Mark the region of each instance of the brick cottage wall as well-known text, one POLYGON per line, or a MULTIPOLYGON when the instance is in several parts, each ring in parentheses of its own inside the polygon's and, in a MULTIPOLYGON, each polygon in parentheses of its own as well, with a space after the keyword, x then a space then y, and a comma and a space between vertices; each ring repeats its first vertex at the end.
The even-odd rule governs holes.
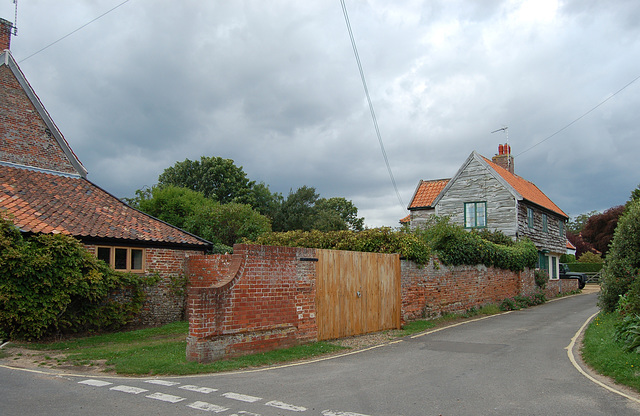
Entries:
POLYGON ((190 256, 186 270, 190 284, 188 290, 189 335, 187 339, 187 360, 206 362, 222 358, 275 349, 317 340, 317 327, 315 321, 315 263, 305 260, 314 257, 315 250, 310 249, 250 245, 234 245, 234 255, 190 256))
MULTIPOLYGON (((185 266, 187 257, 201 253, 197 251, 163 248, 145 248, 145 266, 146 274, 150 276, 159 275, 160 279, 158 283, 145 288, 145 296, 140 315, 130 324, 134 326, 157 326, 185 319, 186 293, 186 287, 185 266)), ((86 249, 95 255, 97 246, 85 244, 86 249)))
POLYGON ((519 294, 527 295, 535 293, 536 289, 532 270, 517 272, 479 265, 473 266, 444 266, 436 259, 432 259, 428 265, 420 266, 413 262, 404 260, 401 263, 402 287, 402 318, 404 322, 427 317, 438 316, 443 313, 464 311, 492 303, 497 303, 506 298, 513 297, 519 294))

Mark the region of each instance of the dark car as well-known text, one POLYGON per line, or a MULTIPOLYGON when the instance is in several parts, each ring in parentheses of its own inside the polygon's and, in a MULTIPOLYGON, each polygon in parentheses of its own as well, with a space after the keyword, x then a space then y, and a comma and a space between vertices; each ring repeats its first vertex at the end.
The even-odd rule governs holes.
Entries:
POLYGON ((583 289, 586 285, 587 277, 584 273, 575 272, 571 272, 567 264, 563 263, 560 263, 559 276, 560 279, 577 279, 579 283, 579 289, 583 289))

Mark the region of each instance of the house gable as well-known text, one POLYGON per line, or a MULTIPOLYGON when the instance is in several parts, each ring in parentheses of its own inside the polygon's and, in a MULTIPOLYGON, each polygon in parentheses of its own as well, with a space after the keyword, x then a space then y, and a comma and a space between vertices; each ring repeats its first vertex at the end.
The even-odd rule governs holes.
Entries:
POLYGON ((0 118, 2 122, 0 126, 0 163, 11 166, 23 166, 41 170, 75 176, 86 177, 87 171, 73 152, 35 93, 26 79, 9 51, 6 50, 0 54, 0 118))

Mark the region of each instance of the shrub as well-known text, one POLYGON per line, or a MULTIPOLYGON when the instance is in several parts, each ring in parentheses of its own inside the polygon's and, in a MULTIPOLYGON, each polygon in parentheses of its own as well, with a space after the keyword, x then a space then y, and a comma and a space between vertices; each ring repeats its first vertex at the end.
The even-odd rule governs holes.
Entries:
POLYGON ((619 322, 615 325, 614 339, 622 345, 624 350, 630 352, 640 353, 640 315, 634 314, 626 316, 619 322))
POLYGON ((640 272, 640 201, 630 202, 626 212, 618 221, 612 242, 602 270, 602 277, 601 290, 599 298, 599 306, 606 312, 611 312, 616 309, 620 296, 626 293, 640 272))
POLYGON ((560 262, 563 263, 574 263, 576 260, 575 255, 571 254, 564 254, 560 256, 560 262))
POLYGON ((534 272, 534 279, 537 287, 541 288, 539 289, 544 289, 549 279, 549 276, 547 271, 543 269, 536 269, 534 272))
POLYGON ((579 257, 578 262, 581 263, 603 263, 603 260, 600 254, 598 254, 591 252, 585 252, 579 257))
POLYGON ((573 272, 590 273, 596 273, 602 270, 603 266, 603 263, 579 263, 568 263, 569 270, 573 272))
POLYGON ((110 267, 87 252, 79 241, 64 235, 36 235, 24 238, 11 223, 0 216, 0 332, 5 337, 33 340, 61 332, 73 332, 92 329, 114 329, 130 322, 140 310, 143 299, 142 286, 146 280, 136 275, 115 272, 110 267), (119 301, 114 297, 114 293, 120 294, 119 301))

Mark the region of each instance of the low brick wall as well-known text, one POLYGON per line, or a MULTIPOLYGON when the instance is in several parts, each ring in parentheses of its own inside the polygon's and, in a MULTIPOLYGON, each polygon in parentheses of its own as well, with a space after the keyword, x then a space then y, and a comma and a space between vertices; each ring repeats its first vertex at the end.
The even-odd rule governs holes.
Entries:
POLYGON ((577 279, 555 279, 551 280, 548 280, 546 286, 544 290, 545 296, 549 299, 556 297, 559 295, 577 290, 579 289, 579 283, 577 279))
POLYGON ((226 357, 236 356, 251 352, 259 352, 317 340, 317 327, 315 323, 315 266, 300 259, 314 256, 314 249, 246 245, 236 245, 232 256, 191 256, 186 270, 190 283, 188 290, 189 335, 187 339, 187 359, 202 362, 207 362, 226 357))
POLYGON ((526 295, 534 293, 536 289, 532 270, 517 272, 479 265, 473 266, 444 266, 436 259, 432 259, 427 265, 421 266, 409 261, 403 260, 401 264, 402 286, 402 318, 404 322, 427 317, 439 316, 444 313, 464 311, 491 303, 499 303, 504 299, 521 294, 526 295))

